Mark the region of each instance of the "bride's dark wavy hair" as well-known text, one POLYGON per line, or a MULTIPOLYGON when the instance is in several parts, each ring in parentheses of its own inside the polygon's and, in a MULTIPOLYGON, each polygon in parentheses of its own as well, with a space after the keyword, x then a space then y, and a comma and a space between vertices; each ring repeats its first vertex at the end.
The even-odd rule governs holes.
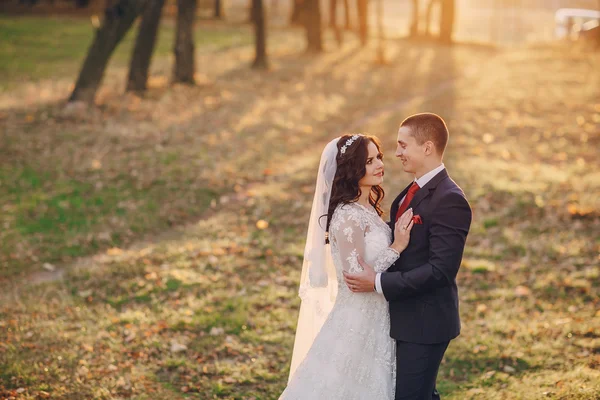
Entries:
MULTIPOLYGON (((347 146, 346 151, 342 154, 340 150, 344 143, 354 135, 344 135, 339 140, 337 144, 338 150, 336 161, 336 172, 332 186, 332 192, 329 204, 327 218, 326 231, 328 234, 333 213, 338 205, 342 203, 347 204, 358 201, 362 193, 358 183, 366 175, 366 164, 368 156, 368 147, 370 142, 375 144, 380 155, 383 159, 380 142, 375 136, 367 135, 361 135, 349 146, 347 146)), ((377 185, 371 187, 369 198, 369 202, 380 216, 383 214, 380 204, 386 194, 381 186, 377 185)), ((328 237, 325 243, 329 243, 328 237)))

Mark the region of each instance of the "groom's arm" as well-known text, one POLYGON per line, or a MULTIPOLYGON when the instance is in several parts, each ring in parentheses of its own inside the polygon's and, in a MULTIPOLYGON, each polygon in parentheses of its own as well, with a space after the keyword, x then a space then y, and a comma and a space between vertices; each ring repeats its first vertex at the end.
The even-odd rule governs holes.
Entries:
POLYGON ((441 198, 432 217, 429 235, 429 244, 430 250, 428 262, 410 271, 400 271, 383 273, 379 276, 382 291, 387 301, 398 300, 409 297, 441 287, 450 285, 458 273, 468 232, 471 224, 472 214, 470 206, 461 193, 453 192, 441 198))

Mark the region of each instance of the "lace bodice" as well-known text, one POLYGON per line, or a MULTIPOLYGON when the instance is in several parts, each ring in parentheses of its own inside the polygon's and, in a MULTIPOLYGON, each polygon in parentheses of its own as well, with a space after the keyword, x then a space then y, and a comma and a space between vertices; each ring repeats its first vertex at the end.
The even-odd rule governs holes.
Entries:
POLYGON ((362 268, 356 259, 359 255, 378 272, 384 272, 399 257, 399 253, 393 249, 389 247, 391 240, 391 231, 389 227, 381 218, 373 208, 369 208, 357 203, 339 205, 334 212, 330 226, 330 235, 334 260, 338 274, 338 282, 341 274, 340 269, 352 273, 361 272, 362 268))

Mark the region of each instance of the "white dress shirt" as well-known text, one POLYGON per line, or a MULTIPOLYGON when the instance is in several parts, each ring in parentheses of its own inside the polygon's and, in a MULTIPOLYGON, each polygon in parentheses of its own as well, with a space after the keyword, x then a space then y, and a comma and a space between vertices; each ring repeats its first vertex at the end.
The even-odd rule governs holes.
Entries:
MULTIPOLYGON (((445 165, 442 163, 441 165, 430 171, 425 174, 419 178, 414 180, 421 189, 434 177, 440 172, 445 169, 445 165)), ((381 283, 381 273, 377 273, 375 281, 375 288, 378 293, 383 294, 381 283)), ((402 199, 399 204, 402 204, 406 195, 402 199)), ((395 216, 391 216, 392 219, 395 216)))

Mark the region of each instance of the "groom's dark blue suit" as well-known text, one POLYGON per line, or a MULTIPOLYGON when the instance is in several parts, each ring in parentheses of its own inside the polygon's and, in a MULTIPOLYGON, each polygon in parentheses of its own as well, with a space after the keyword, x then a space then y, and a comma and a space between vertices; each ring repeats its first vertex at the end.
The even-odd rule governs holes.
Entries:
MULTIPOLYGON (((400 257, 381 277, 381 288, 390 308, 391 328, 390 334, 397 342, 397 367, 396 400, 428 400, 440 398, 434 386, 440 363, 450 340, 458 336, 460 332, 458 293, 456 279, 472 217, 471 209, 462 190, 448 175, 445 168, 417 191, 409 206, 413 208, 413 214, 421 216, 422 224, 413 225, 409 244, 400 257)), ((392 203, 390 226, 394 232, 395 218, 400 202, 409 190, 407 186, 392 203)))

